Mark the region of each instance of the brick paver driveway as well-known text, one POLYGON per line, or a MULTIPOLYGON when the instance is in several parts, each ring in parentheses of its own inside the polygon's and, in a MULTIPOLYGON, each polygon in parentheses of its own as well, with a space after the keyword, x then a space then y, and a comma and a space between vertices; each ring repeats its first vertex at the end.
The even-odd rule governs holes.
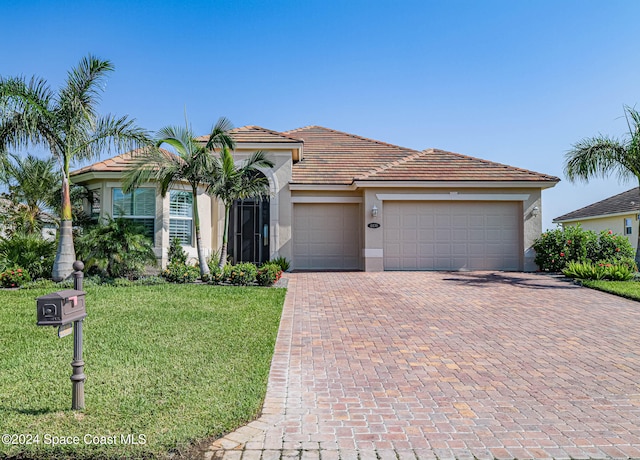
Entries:
POLYGON ((237 459, 293 457, 331 459, 478 458, 640 458, 640 304, 584 288, 548 276, 516 273, 479 273, 388 272, 382 273, 304 273, 291 275, 263 416, 257 421, 216 442, 205 456, 237 459))

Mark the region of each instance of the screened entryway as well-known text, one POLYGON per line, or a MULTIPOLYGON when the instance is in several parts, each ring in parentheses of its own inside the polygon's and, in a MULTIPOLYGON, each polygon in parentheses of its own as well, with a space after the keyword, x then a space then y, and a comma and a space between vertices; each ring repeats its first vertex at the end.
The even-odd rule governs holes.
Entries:
POLYGON ((269 260, 270 255, 269 246, 269 237, 270 205, 268 197, 263 199, 254 199, 236 200, 231 210, 229 229, 229 245, 228 252, 234 264, 241 262, 251 262, 257 264, 261 264, 269 260))

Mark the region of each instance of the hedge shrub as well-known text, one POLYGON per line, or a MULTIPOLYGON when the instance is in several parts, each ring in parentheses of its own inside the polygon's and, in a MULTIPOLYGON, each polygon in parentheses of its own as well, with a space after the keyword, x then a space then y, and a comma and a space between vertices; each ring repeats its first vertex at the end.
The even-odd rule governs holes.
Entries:
POLYGON ((598 234, 592 231, 585 231, 578 225, 563 229, 559 228, 545 232, 534 242, 533 247, 536 252, 535 262, 542 271, 560 272, 566 268, 569 262, 587 262, 596 263, 601 261, 605 263, 618 263, 635 257, 635 251, 625 236, 615 234, 610 231, 603 231, 598 234))

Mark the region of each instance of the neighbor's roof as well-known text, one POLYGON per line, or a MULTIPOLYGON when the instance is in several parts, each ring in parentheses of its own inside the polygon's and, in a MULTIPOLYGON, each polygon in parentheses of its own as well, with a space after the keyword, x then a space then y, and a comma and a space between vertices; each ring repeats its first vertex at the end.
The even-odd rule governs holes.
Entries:
POLYGON ((294 165, 292 184, 352 184, 354 180, 371 181, 507 181, 558 182, 556 177, 446 151, 433 149, 418 151, 318 126, 311 126, 284 133, 304 141, 304 159, 294 165))
POLYGON ((553 222, 558 222, 597 217, 628 212, 631 213, 636 213, 640 211, 640 192, 638 187, 629 190, 579 209, 568 213, 554 219, 553 222))

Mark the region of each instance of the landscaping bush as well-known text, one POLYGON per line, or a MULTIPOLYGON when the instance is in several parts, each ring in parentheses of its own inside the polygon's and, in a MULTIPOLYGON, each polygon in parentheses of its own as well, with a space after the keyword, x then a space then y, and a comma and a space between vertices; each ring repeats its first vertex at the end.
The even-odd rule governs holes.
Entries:
POLYGON ((626 237, 614 234, 610 231, 597 234, 592 231, 585 231, 578 225, 563 229, 559 228, 545 232, 534 242, 533 247, 536 252, 535 262, 542 271, 560 272, 566 268, 569 262, 587 262, 595 263, 599 261, 617 264, 634 257, 635 252, 626 237))
POLYGON ((43 278, 50 278, 55 257, 56 249, 56 245, 55 241, 47 241, 38 235, 19 233, 15 233, 9 238, 0 238, 0 257, 3 261, 1 269, 5 269, 14 266, 18 266, 28 271, 34 279, 43 278))
POLYGON ((252 263, 241 263, 236 265, 230 266, 228 273, 228 278, 225 280, 234 285, 241 285, 245 286, 255 282, 257 273, 257 267, 252 263))
POLYGON ((169 264, 166 269, 162 271, 161 275, 166 281, 176 283, 193 283, 198 279, 200 272, 197 267, 183 264, 169 264))
POLYGON ((256 277, 256 281, 259 285, 264 286, 271 286, 280 279, 282 275, 282 271, 280 266, 274 263, 270 262, 261 266, 257 271, 256 277))
POLYGON ((32 280, 27 270, 17 266, 6 270, 0 274, 0 285, 4 288, 15 288, 19 287, 28 282, 32 280))
POLYGON ((604 261, 594 263, 589 261, 581 262, 570 261, 562 273, 571 278, 586 280, 600 280, 627 281, 634 278, 635 268, 631 268, 627 265, 623 264, 616 264, 604 261))

